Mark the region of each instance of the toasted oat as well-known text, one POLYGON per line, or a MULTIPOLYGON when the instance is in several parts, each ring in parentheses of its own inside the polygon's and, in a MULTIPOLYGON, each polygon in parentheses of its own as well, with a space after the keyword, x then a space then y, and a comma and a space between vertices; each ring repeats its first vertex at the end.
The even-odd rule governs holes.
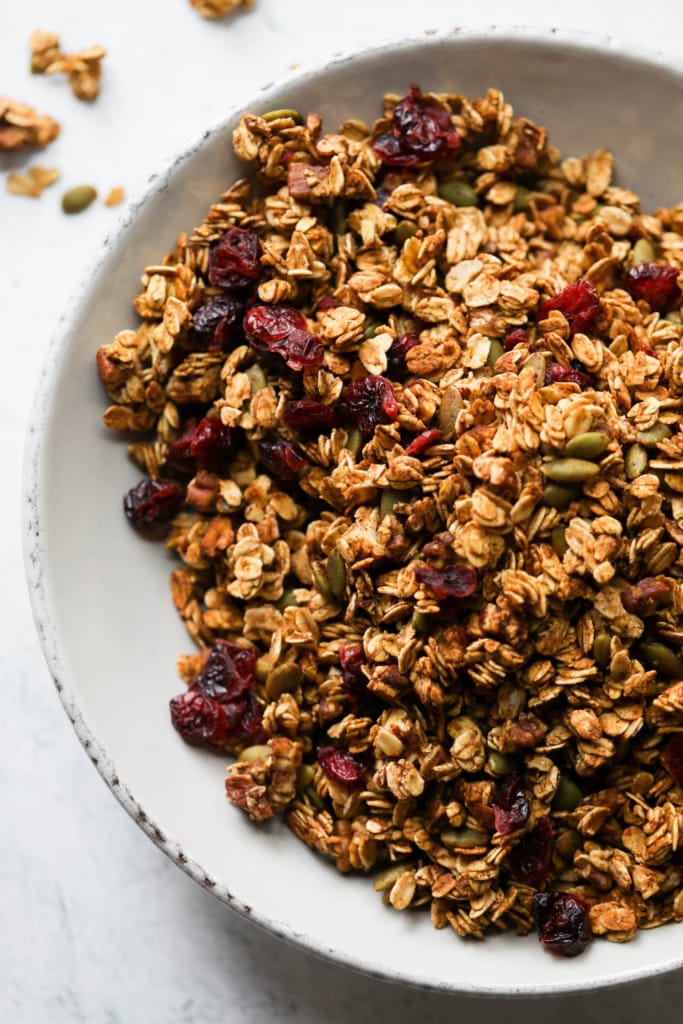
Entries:
POLYGON ((25 173, 17 172, 9 175, 7 179, 7 189, 13 194, 39 198, 45 188, 54 183, 59 177, 60 173, 57 168, 48 169, 36 165, 28 168, 25 173))
POLYGON ((47 115, 39 116, 33 107, 0 96, 0 150, 21 150, 30 146, 46 146, 58 136, 60 129, 60 125, 47 115))
POLYGON ((383 868, 375 886, 395 909, 429 907, 433 924, 479 938, 492 929, 531 930, 542 889, 582 913, 582 949, 589 931, 623 942, 643 928, 683 919, 683 657, 683 439, 683 326, 680 291, 659 310, 628 292, 628 271, 644 257, 683 272, 683 206, 642 215, 636 195, 612 184, 613 157, 605 151, 562 161, 541 128, 515 115, 500 93, 427 96, 450 159, 388 168, 372 143, 387 136, 399 97, 385 97, 385 113, 373 128, 349 119, 337 133, 322 134, 321 118, 287 110, 242 117, 233 144, 257 180, 231 184, 191 237, 180 234, 175 251, 145 270, 135 306, 141 322, 98 351, 98 368, 112 404, 105 414, 107 425, 144 434, 129 453, 149 479, 179 484, 186 504, 172 516, 167 545, 183 563, 172 575, 172 599, 201 653, 182 658, 179 669, 192 694, 202 694, 204 665, 228 642, 233 657, 252 658, 248 706, 212 697, 206 719, 175 723, 245 757, 228 770, 227 791, 233 802, 261 821, 282 810, 293 833, 344 871, 383 868), (321 357, 285 369, 282 351, 241 330, 246 295, 269 315, 294 318, 299 338, 321 357), (580 302, 547 301, 578 280, 580 302), (514 789, 519 806, 496 815, 499 802, 514 789), (199 453, 208 434, 226 446, 199 453))

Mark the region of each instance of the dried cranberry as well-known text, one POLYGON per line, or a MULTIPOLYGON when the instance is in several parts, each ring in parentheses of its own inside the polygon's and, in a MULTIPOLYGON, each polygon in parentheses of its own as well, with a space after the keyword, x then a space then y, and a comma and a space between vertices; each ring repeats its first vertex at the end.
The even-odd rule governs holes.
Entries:
POLYGON ((398 337, 392 344, 387 353, 387 375, 391 380, 398 379, 408 373, 408 368, 406 360, 407 353, 414 347, 419 344, 419 338, 417 334, 413 333, 407 333, 398 337))
POLYGON ((378 424, 387 424, 396 419, 399 409, 391 384, 387 379, 381 376, 368 375, 350 383, 344 392, 349 416, 365 435, 371 435, 378 424))
POLYGON ((230 729, 225 710, 218 702, 204 696, 195 689, 191 689, 171 699, 169 704, 172 724, 187 742, 206 742, 221 746, 226 743, 230 729))
POLYGON ((181 466, 191 459, 197 459, 206 463, 215 463, 230 454, 234 446, 235 432, 218 418, 204 418, 197 423, 193 421, 189 421, 182 435, 169 446, 168 460, 170 464, 181 466))
POLYGON ((441 161, 451 157, 460 144, 460 139, 453 127, 449 114, 440 107, 424 99, 418 86, 410 85, 408 96, 398 103, 394 111, 393 123, 390 131, 380 135, 373 141, 373 148, 384 162, 393 166, 412 166, 431 161, 441 161))
POLYGON ((405 450, 406 455, 416 457, 435 443, 439 441, 442 436, 442 432, 437 429, 431 429, 423 432, 416 437, 414 439, 405 450))
POLYGON ((367 694, 367 678, 361 669, 366 662, 362 647, 358 646, 345 646, 340 648, 339 657, 342 669, 343 687, 352 703, 358 703, 367 694))
POLYGON ((522 827, 528 820, 530 812, 530 793, 524 785, 522 774, 514 774, 501 785, 497 800, 493 803, 495 826, 498 833, 505 835, 511 833, 522 827))
POLYGON ((504 340, 503 345, 504 351, 510 351, 519 344, 528 344, 529 339, 527 331, 522 328, 516 328, 508 334, 504 340))
POLYGON ((376 189, 375 199, 373 200, 374 204, 378 206, 382 209, 386 209, 386 205, 392 194, 395 189, 382 186, 376 189))
POLYGON ((428 586, 437 600, 444 600, 449 598, 464 599, 473 595, 477 589, 478 578, 474 569, 467 565, 457 564, 441 569, 423 565, 416 565, 413 572, 418 582, 428 586))
POLYGON ((586 279, 580 278, 553 297, 547 300, 540 305, 537 316, 538 320, 546 319, 551 311, 558 310, 564 315, 569 324, 571 335, 586 331, 593 323, 600 309, 600 296, 594 285, 586 279))
POLYGON ((241 698, 248 691, 253 683, 256 657, 253 649, 244 647, 220 638, 214 644, 202 669, 194 680, 192 685, 204 696, 223 703, 241 698))
POLYGON ((313 401, 302 400, 289 402, 284 412, 283 418, 289 427, 302 433, 318 435, 323 432, 341 425, 342 420, 336 409, 331 406, 313 401))
POLYGON ((295 444, 280 438, 266 438, 258 442, 260 460, 267 471, 273 476, 284 481, 292 481, 296 479, 299 471, 306 463, 306 459, 295 444))
POLYGON ((673 736, 665 748, 662 754, 662 760, 670 776, 677 782, 683 782, 683 733, 678 733, 673 736))
POLYGON ((550 892, 535 894, 532 906, 532 915, 539 934, 540 941, 554 953, 567 957, 573 957, 583 952, 589 943, 592 937, 587 904, 580 898, 569 893, 550 892))
POLYGON ((678 281, 679 272, 675 267, 654 263, 642 263, 630 269, 625 276, 624 287, 635 300, 645 300, 653 311, 662 312, 680 303, 681 296, 678 281))
POLYGON ((192 461, 191 448, 197 427, 197 419, 191 418, 185 424, 182 432, 177 439, 169 444, 167 459, 168 465, 176 469, 192 469, 192 461))
POLYGON ((594 380, 588 373, 573 367, 565 367, 558 363, 553 362, 547 368, 544 384, 562 383, 567 382, 576 384, 583 390, 594 386, 594 380))
POLYGON ((208 279, 211 284, 231 290, 248 288, 259 276, 261 269, 261 245, 257 234, 252 230, 233 227, 226 231, 210 250, 209 257, 208 279))
POLYGON ((231 730, 230 742, 240 746, 266 743, 268 735, 263 728, 261 708, 253 692, 249 691, 243 700, 224 705, 231 730))
POLYGON ((329 295, 324 295, 319 301, 317 307, 318 311, 324 312, 334 308, 344 307, 346 304, 337 299, 333 296, 329 295))
POLYGON ((548 877, 552 859, 554 832, 549 818, 545 816, 540 818, 534 828, 521 839, 519 843, 511 852, 509 856, 510 865, 516 876, 522 881, 531 886, 540 887, 548 877))
POLYGON ((218 351, 238 338, 244 313, 244 303, 241 298, 228 294, 222 294, 211 298, 194 312, 192 326, 189 332, 189 338, 193 347, 211 352, 218 351))
POLYGON ((166 481, 155 481, 144 478, 124 495, 124 511, 126 516, 133 525, 143 530, 152 528, 168 522, 176 514, 183 502, 184 492, 177 484, 166 481))
POLYGON ((365 764, 349 752, 340 750, 330 746, 319 746, 317 750, 317 758, 318 762, 329 777, 338 781, 349 784, 357 783, 367 771, 365 764))
POLYGON ((318 336, 308 331, 306 318, 297 308, 286 305, 275 305, 255 304, 248 311, 244 319, 244 329, 250 345, 258 352, 264 354, 276 354, 282 357, 290 368, 299 371, 305 366, 314 366, 322 361, 324 350, 318 336))

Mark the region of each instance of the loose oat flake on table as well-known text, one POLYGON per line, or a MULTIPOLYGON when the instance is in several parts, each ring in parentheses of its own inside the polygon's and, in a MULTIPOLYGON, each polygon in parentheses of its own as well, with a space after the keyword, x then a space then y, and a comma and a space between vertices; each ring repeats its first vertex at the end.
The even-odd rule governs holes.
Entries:
POLYGON ((134 305, 142 321, 98 351, 98 369, 112 403, 103 417, 110 428, 140 433, 129 452, 145 476, 124 498, 125 514, 142 533, 162 534, 180 562, 170 578, 173 600, 200 652, 179 658, 186 691, 171 701, 171 721, 188 742, 213 744, 238 756, 225 781, 229 799, 259 822, 281 812, 295 835, 346 871, 371 872, 376 888, 395 909, 428 907, 434 924, 474 938, 498 929, 537 930, 547 949, 572 957, 596 935, 623 942, 641 929, 683 919, 683 629, 683 364, 682 323, 683 205, 645 215, 634 192, 614 184, 609 152, 562 160, 542 128, 515 114, 497 90, 474 100, 455 94, 428 95, 413 86, 405 98, 389 96, 373 129, 355 119, 324 135, 319 116, 287 110, 244 116, 234 134, 235 151, 253 172, 227 189, 196 231, 145 275, 134 305))

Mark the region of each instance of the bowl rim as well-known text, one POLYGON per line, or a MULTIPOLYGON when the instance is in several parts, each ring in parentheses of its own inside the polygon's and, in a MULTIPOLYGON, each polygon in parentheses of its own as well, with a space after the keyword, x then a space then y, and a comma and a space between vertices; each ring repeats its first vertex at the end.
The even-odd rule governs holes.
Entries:
POLYGON ((594 979, 562 978, 543 984, 549 973, 524 978, 516 988, 489 988, 467 979, 455 978, 453 984, 404 971, 391 972, 369 961, 361 960, 318 941, 246 903, 222 881, 211 877, 199 862, 188 856, 177 841, 166 835, 140 805, 131 790, 119 777, 116 766, 87 724, 63 666, 56 629, 51 617, 46 586, 46 553, 43 541, 43 511, 41 489, 41 444, 49 416, 49 400, 53 382, 94 282, 99 279, 138 213, 167 187, 169 179, 208 141, 226 132, 229 124, 252 106, 265 106, 273 96, 289 86, 298 87, 332 69, 364 59, 383 56, 392 51, 427 47, 460 40, 469 43, 494 41, 528 43, 558 50, 570 49, 603 57, 611 52, 622 59, 679 75, 683 80, 683 62, 659 50, 624 45, 617 37, 571 29, 524 26, 491 25, 479 28, 425 29, 421 34, 385 39, 356 51, 339 52, 308 67, 289 72, 279 81, 270 81, 195 137, 180 153, 160 160, 161 171, 152 174, 111 232, 102 241, 92 269, 87 270, 66 303, 42 361, 34 391, 24 447, 21 508, 24 569, 34 621, 45 660, 64 709, 85 751, 120 804, 159 849, 205 890, 242 916, 270 933, 319 958, 379 980, 408 985, 428 991, 493 998, 573 994, 613 987, 672 972, 683 967, 683 950, 654 966, 609 973, 594 979))

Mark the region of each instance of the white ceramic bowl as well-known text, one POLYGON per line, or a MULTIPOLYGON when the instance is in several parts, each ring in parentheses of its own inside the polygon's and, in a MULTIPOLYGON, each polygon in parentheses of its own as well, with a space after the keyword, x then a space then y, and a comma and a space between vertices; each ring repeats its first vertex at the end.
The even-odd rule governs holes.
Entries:
MULTIPOLYGON (((426 914, 397 913, 385 907, 366 877, 344 877, 298 842, 280 822, 257 828, 223 796, 224 758, 187 747, 170 726, 166 702, 181 688, 175 669, 176 655, 192 648, 170 600, 167 575, 173 563, 161 546, 142 542, 127 525, 121 511, 121 496, 140 476, 126 458, 124 444, 100 426, 105 399, 94 368, 95 350, 123 327, 135 324, 131 306, 142 269, 171 249, 177 230, 194 228, 213 199, 244 170, 232 155, 229 136, 241 112, 236 112, 177 159, 132 210, 118 237, 108 245, 52 345, 41 379, 27 449, 25 523, 27 572, 40 639, 59 693, 79 737, 114 794, 147 833, 187 873, 235 910, 304 948, 367 973, 444 990, 485 994, 553 993, 602 986, 673 969, 683 963, 683 925, 645 932, 625 946, 599 941, 577 960, 555 960, 544 953, 535 937, 495 936, 482 943, 460 941, 451 931, 435 932, 426 914)), ((501 88, 518 111, 544 124, 566 154, 582 154, 604 145, 616 153, 620 181, 640 191, 646 208, 683 199, 680 173, 683 75, 660 61, 623 54, 614 42, 526 32, 493 31, 424 38, 346 58, 263 91, 245 108, 260 111, 288 106, 322 113, 330 130, 348 115, 374 120, 384 91, 404 92, 408 83, 480 96, 489 85, 501 88)))

